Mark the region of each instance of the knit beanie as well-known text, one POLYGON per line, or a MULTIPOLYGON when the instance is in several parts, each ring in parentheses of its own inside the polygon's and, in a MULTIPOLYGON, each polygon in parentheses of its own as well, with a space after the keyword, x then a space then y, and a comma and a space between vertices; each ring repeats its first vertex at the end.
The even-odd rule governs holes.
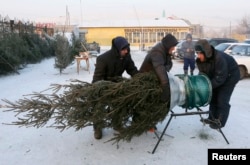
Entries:
POLYGON ((163 37, 161 41, 166 50, 168 50, 172 47, 176 46, 178 43, 177 39, 171 34, 168 34, 164 37, 163 37))
POLYGON ((116 48, 120 51, 124 48, 129 47, 129 43, 128 42, 124 37, 119 36, 114 39, 114 44, 116 48))
POLYGON ((203 52, 206 58, 210 58, 212 55, 212 50, 211 46, 206 39, 200 39, 200 41, 199 39, 195 45, 195 51, 199 51, 203 52))
POLYGON ((189 38, 192 39, 192 34, 188 33, 186 36, 186 40, 187 39, 189 38))

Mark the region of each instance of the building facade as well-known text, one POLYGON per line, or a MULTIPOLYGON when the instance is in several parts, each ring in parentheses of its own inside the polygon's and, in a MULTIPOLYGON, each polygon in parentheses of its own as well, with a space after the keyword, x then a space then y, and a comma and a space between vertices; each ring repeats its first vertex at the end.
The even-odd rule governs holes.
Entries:
POLYGON ((189 33, 192 31, 192 27, 182 20, 160 19, 156 19, 154 20, 142 20, 138 21, 134 20, 129 20, 107 21, 101 21, 85 22, 79 26, 79 36, 82 40, 86 40, 88 42, 96 42, 103 46, 110 46, 112 38, 118 36, 122 36, 126 38, 132 47, 138 47, 141 49, 146 49, 162 39, 167 33, 171 33, 178 39, 184 39, 187 33, 189 33))

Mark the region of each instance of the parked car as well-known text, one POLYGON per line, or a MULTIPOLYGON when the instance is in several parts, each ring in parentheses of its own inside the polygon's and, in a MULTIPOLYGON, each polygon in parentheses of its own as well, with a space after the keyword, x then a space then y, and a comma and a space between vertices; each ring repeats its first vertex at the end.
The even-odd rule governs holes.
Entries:
POLYGON ((228 55, 232 55, 235 59, 238 64, 240 71, 240 78, 242 79, 250 74, 250 44, 241 44, 236 46, 232 49, 230 54, 228 55))
POLYGON ((215 49, 222 51, 228 54, 230 54, 231 51, 235 46, 243 44, 241 43, 235 42, 237 43, 221 43, 216 46, 215 45, 215 49))
POLYGON ((95 42, 89 43, 85 43, 87 42, 83 43, 83 44, 86 50, 87 48, 87 51, 92 52, 100 53, 100 47, 99 43, 98 43, 94 41, 95 42))
MULTIPOLYGON (((182 45, 185 40, 183 40, 179 41, 179 42, 176 46, 174 51, 173 52, 173 58, 182 59, 183 59, 184 55, 184 52, 182 50, 182 45)), ((192 42, 194 46, 195 44, 198 40, 197 39, 193 39, 192 42)))
POLYGON ((238 40, 230 38, 209 38, 211 39, 207 39, 210 45, 214 46, 214 47, 221 43, 233 43, 238 42, 238 40))
POLYGON ((182 44, 184 40, 180 40, 177 45, 176 44, 174 51, 173 49, 172 55, 174 59, 177 58, 178 58, 178 54, 180 53, 181 45, 182 44))
POLYGON ((245 38, 244 43, 246 43, 250 44, 250 39, 246 39, 245 38))

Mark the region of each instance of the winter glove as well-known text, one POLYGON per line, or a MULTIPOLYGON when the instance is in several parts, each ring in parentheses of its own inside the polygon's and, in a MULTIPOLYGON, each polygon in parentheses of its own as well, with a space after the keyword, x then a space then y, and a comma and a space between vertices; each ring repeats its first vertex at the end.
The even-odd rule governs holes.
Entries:
POLYGON ((170 65, 165 65, 166 71, 168 71, 168 73, 171 69, 172 67, 171 63, 170 65))
POLYGON ((161 97, 161 101, 164 102, 169 102, 170 100, 170 90, 169 85, 163 85, 162 88, 162 92, 163 90, 161 97))
POLYGON ((124 80, 124 78, 120 76, 115 76, 117 77, 108 77, 107 81, 108 80, 114 82, 120 82, 124 80))

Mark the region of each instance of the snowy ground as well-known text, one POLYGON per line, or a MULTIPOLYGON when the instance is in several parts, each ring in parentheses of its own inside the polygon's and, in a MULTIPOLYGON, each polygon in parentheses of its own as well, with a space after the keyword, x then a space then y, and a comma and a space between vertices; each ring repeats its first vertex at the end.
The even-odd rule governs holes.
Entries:
MULTIPOLYGON (((163 165, 167 164, 172 165, 207 165, 207 153, 209 148, 250 148, 250 129, 249 125, 250 121, 250 109, 248 108, 250 100, 250 92, 249 88, 250 84, 250 77, 239 82, 231 98, 231 112, 226 127, 222 129, 230 144, 227 144, 224 138, 218 131, 210 129, 209 127, 202 124, 199 116, 182 116, 173 118, 163 138, 154 154, 151 153, 157 142, 156 136, 152 133, 148 132, 139 137, 133 138, 131 142, 120 142, 118 146, 106 141, 113 137, 114 130, 110 129, 105 129, 103 139, 99 140, 94 140, 92 127, 88 127, 76 132, 73 128, 61 132, 55 129, 43 127, 38 129, 33 127, 29 128, 6 125, 1 123, 9 123, 17 120, 12 112, 3 112, 4 108, 0 108, 0 164, 3 165, 100 165, 129 165, 133 164, 138 165, 163 165)), ((67 83, 69 79, 76 79, 91 82, 94 70, 95 56, 90 61, 90 72, 85 71, 85 62, 80 63, 82 67, 78 76, 76 69, 75 63, 64 70, 64 74, 60 75, 58 70, 53 67, 54 59, 48 59, 43 61, 39 64, 31 65, 20 71, 20 75, 15 74, 8 76, 0 77, 0 105, 5 104, 1 99, 6 99, 13 101, 23 98, 23 95, 41 91, 48 88, 52 84, 56 83, 63 84, 67 83)), ((147 52, 132 52, 135 63, 139 68, 146 53, 147 52)), ((183 62, 174 60, 174 65, 171 74, 182 74, 183 62)), ((167 116, 165 121, 157 125, 158 130, 162 131, 167 123, 169 116, 167 116)), ((177 106, 172 110, 181 114, 185 110, 177 106)), ((209 107, 202 107, 206 111, 209 107)))

